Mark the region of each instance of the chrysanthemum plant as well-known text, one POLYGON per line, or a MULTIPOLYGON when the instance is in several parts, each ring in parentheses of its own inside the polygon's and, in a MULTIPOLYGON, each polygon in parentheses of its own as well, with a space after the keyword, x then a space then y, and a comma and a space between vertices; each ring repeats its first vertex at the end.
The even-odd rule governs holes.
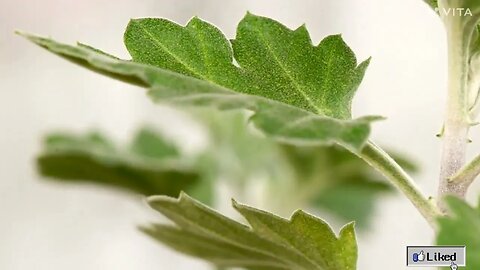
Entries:
MULTIPOLYGON (((18 33, 31 41, 71 62, 108 77, 144 88, 152 102, 180 107, 206 107, 214 109, 216 115, 225 115, 232 111, 246 111, 249 119, 234 117, 226 120, 238 123, 227 127, 233 132, 215 132, 218 141, 238 131, 247 132, 246 125, 257 130, 240 144, 233 146, 239 140, 223 140, 230 150, 244 151, 253 145, 234 177, 243 178, 245 168, 270 166, 269 160, 277 160, 278 166, 294 168, 298 183, 308 178, 318 179, 320 174, 332 170, 327 179, 306 182, 317 184, 303 187, 296 182, 286 186, 297 188, 281 193, 281 200, 286 204, 303 194, 304 201, 316 198, 320 201, 330 194, 349 195, 338 191, 340 181, 354 191, 366 186, 343 181, 345 168, 334 168, 346 153, 355 165, 355 177, 361 175, 358 165, 375 169, 410 201, 436 233, 438 244, 467 245, 468 269, 480 269, 480 209, 469 206, 464 200, 469 187, 480 172, 480 156, 466 163, 466 151, 469 141, 468 131, 477 124, 480 110, 480 0, 426 0, 445 27, 448 46, 448 100, 443 128, 439 136, 443 142, 439 179, 438 194, 431 196, 423 193, 401 164, 369 138, 371 125, 384 118, 380 116, 353 117, 351 111, 352 100, 370 63, 370 59, 359 61, 339 34, 326 37, 318 44, 313 44, 305 25, 292 30, 274 20, 248 13, 239 24, 235 38, 230 40, 215 26, 194 16, 184 27, 165 19, 151 18, 131 19, 123 39, 132 59, 123 60, 84 44, 69 45, 26 33, 18 33), (318 193, 326 186, 336 188, 318 193), (318 164, 327 159, 332 162, 318 164)), ((233 201, 232 205, 246 221, 241 222, 225 217, 204 204, 211 204, 212 188, 216 181, 206 180, 225 158, 209 153, 200 158, 201 162, 186 162, 174 147, 145 128, 128 149, 118 150, 98 133, 85 137, 56 134, 47 137, 45 152, 38 158, 41 174, 61 179, 83 179, 125 188, 148 196, 149 205, 172 221, 174 225, 156 224, 141 227, 142 231, 180 252, 209 261, 218 268, 325 270, 356 270, 357 258, 357 244, 353 222, 346 224, 337 235, 324 220, 301 210, 295 211, 289 219, 233 201)), ((333 210, 342 200, 324 202, 333 210)), ((233 175, 234 165, 227 170, 233 175)), ((346 211, 336 207, 340 215, 346 211)), ((371 185, 365 192, 375 190, 371 185)))

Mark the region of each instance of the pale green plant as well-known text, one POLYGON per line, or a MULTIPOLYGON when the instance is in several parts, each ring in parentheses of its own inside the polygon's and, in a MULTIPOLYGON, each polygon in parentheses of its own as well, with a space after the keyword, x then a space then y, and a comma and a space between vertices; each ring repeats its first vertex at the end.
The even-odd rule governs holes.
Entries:
MULTIPOLYGON (((219 110, 247 110, 251 117, 241 125, 251 124, 264 136, 262 145, 274 153, 278 146, 313 149, 335 145, 357 156, 379 172, 410 201, 438 235, 438 242, 442 244, 466 244, 469 251, 468 269, 477 269, 480 264, 480 255, 474 255, 480 248, 480 212, 466 204, 465 195, 470 185, 480 172, 480 157, 465 165, 469 129, 476 124, 480 105, 480 2, 476 0, 425 1, 436 11, 445 26, 448 45, 448 94, 444 126, 441 136, 443 147, 438 193, 435 197, 424 194, 404 168, 383 149, 369 139, 371 124, 384 118, 378 116, 352 117, 350 105, 371 59, 358 62, 353 52, 339 35, 328 36, 317 45, 313 45, 305 26, 292 30, 271 19, 249 14, 239 23, 235 39, 229 40, 213 25, 195 17, 185 27, 164 19, 147 18, 131 20, 125 33, 125 44, 133 59, 127 60, 120 59, 83 44, 72 46, 37 36, 21 33, 27 39, 68 60, 101 74, 146 88, 149 96, 154 102, 171 104, 180 107, 207 107, 219 110)), ((162 150, 158 153, 136 142, 129 151, 115 149, 100 140, 60 136, 52 139, 55 148, 40 158, 40 168, 47 175, 59 178, 84 178, 114 185, 118 180, 121 186, 146 194, 162 193, 147 199, 151 206, 173 221, 176 225, 155 225, 142 227, 143 231, 177 250, 209 261, 219 267, 240 267, 248 269, 356 269, 357 249, 353 224, 346 224, 337 237, 326 222, 300 210, 287 220, 264 211, 233 202, 233 207, 249 222, 247 226, 221 215, 180 191, 188 192, 196 198, 208 203, 212 193, 208 188, 200 188, 193 183, 199 179, 208 179, 211 174, 202 175, 201 166, 189 159, 182 159, 174 149, 154 138, 152 143, 162 150), (100 174, 79 175, 71 171, 86 162, 97 169, 100 174), (167 183, 173 172, 179 180, 172 190, 167 183), (73 169, 60 172, 67 156, 73 169), (178 200, 165 196, 180 193, 178 200), (55 147, 63 147, 64 152, 59 154, 55 147), (156 183, 150 190, 146 183, 156 183), (136 180, 142 178, 142 186, 136 180)), ((213 167, 221 161, 207 154, 208 167, 213 167)), ((309 205, 302 199, 298 206, 309 205)))

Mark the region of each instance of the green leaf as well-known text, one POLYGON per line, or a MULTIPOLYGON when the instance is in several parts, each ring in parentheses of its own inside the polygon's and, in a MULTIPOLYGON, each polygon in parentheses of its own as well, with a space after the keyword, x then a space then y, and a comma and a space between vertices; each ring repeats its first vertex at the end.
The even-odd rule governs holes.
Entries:
POLYGON ((164 19, 155 19, 151 18, 132 20, 127 28, 125 35, 125 43, 134 61, 153 65, 208 81, 240 92, 258 95, 283 102, 315 113, 346 119, 350 118, 350 105, 354 94, 363 77, 368 61, 357 67, 357 62, 354 54, 339 35, 327 37, 317 46, 313 46, 306 28, 302 26, 294 32, 272 19, 248 14, 238 25, 237 38, 233 41, 233 53, 227 40, 217 28, 195 17, 184 27, 164 19), (237 68, 233 63, 232 52, 241 68, 237 68))
POLYGON ((164 138, 160 137, 158 133, 153 131, 152 129, 142 128, 135 137, 133 143, 132 141, 131 150, 132 152, 139 155, 151 158, 155 158, 159 159, 171 157, 179 157, 180 154, 176 146, 170 142, 166 141, 164 138))
POLYGON ((375 181, 368 179, 354 178, 350 181, 345 181, 337 183, 320 191, 311 201, 314 206, 329 210, 332 213, 340 217, 344 220, 350 221, 354 220, 361 229, 367 229, 370 224, 371 219, 375 212, 374 212, 376 204, 381 198, 378 197, 386 194, 393 193, 392 186, 385 182, 375 181))
POLYGON ((195 17, 184 27, 165 19, 149 18, 131 20, 127 27, 124 37, 126 47, 135 62, 151 65, 201 79, 240 92, 253 92, 246 90, 250 87, 247 76, 240 69, 233 64, 233 53, 230 44, 221 31, 214 26, 195 17))
POLYGON ((293 31, 281 24, 268 18, 248 14, 238 26, 236 39, 232 41, 235 58, 241 67, 253 75, 259 87, 256 94, 279 101, 319 114, 341 119, 351 119, 351 101, 362 79, 369 63, 369 59, 357 66, 357 61, 355 55, 339 35, 326 37, 317 47, 313 45, 306 27, 302 26, 293 31))
POLYGON ((323 221, 300 210, 294 213, 290 221, 266 212, 233 202, 233 206, 248 222, 250 227, 223 216, 192 199, 185 194, 181 194, 178 200, 163 196, 150 197, 149 202, 152 207, 174 222, 175 226, 155 224, 141 229, 159 241, 183 253, 206 260, 220 267, 240 267, 248 269, 262 270, 287 269, 310 270, 314 269, 323 270, 356 270, 357 250, 353 224, 346 225, 337 237, 330 227, 323 221))
POLYGON ((424 2, 428 4, 432 9, 436 10, 438 7, 438 0, 424 0, 424 2))
POLYGON ((437 245, 466 245, 467 249, 466 255, 467 267, 461 269, 474 270, 480 269, 480 242, 480 206, 473 208, 461 199, 453 197, 444 198, 450 210, 450 215, 438 218, 438 226, 437 245))
MULTIPOLYGON (((323 147, 298 147, 285 145, 281 147, 281 152, 288 161, 288 166, 293 170, 295 179, 295 196, 303 197, 308 201, 309 205, 325 209, 347 221, 355 220, 356 224, 361 228, 367 228, 369 220, 374 211, 375 203, 380 196, 392 193, 394 189, 384 179, 381 175, 365 164, 365 162, 353 154, 337 146, 323 147)), ((407 159, 397 154, 393 154, 395 160, 410 172, 414 172, 418 169, 407 159)))
POLYGON ((293 31, 272 20, 248 14, 240 24, 234 47, 236 59, 233 58, 229 42, 214 26, 195 18, 186 27, 182 27, 165 20, 153 19, 132 20, 125 35, 126 44, 133 57, 133 62, 120 60, 85 46, 70 46, 40 37, 24 34, 31 41, 69 60, 110 77, 149 88, 149 94, 155 101, 190 106, 207 106, 222 109, 246 109, 254 112, 250 120, 258 129, 277 140, 292 144, 307 145, 317 145, 337 143, 357 153, 364 145, 370 132, 370 123, 380 117, 366 117, 350 120, 350 103, 366 68, 368 60, 357 66, 355 57, 339 36, 328 37, 317 46, 312 45, 304 28, 293 31), (266 62, 273 57, 282 61, 266 62), (235 60, 241 67, 234 66, 235 60), (257 56, 251 53, 261 51, 257 56), (262 31, 264 36, 257 34, 262 31))
POLYGON ((161 194, 176 196, 183 190, 191 190, 198 180, 199 175, 187 166, 186 162, 178 160, 178 153, 175 147, 150 131, 142 129, 137 136, 130 150, 125 150, 117 147, 111 142, 97 133, 91 133, 84 136, 77 136, 59 133, 50 135, 45 139, 43 152, 38 158, 38 169, 42 175, 59 181, 96 183, 146 195, 161 194), (147 152, 146 147, 151 147, 147 152))

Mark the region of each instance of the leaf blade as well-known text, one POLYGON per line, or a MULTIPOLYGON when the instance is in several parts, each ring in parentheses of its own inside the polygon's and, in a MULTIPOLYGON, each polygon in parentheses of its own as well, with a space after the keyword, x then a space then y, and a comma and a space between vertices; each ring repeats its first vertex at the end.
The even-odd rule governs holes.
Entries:
MULTIPOLYGON (((224 256, 231 259, 228 264, 220 264, 220 266, 233 267, 243 266, 248 269, 320 269, 324 270, 337 269, 355 269, 356 259, 356 243, 352 225, 347 225, 342 231, 338 240, 327 224, 320 220, 302 212, 298 212, 290 221, 281 219, 269 213, 260 211, 234 202, 235 208, 247 218, 252 228, 227 218, 216 212, 196 202, 184 193, 177 200, 163 196, 150 197, 149 202, 152 207, 166 216, 177 225, 175 233, 180 239, 188 235, 195 239, 202 239, 202 243, 212 241, 226 248, 224 256), (282 230, 292 225, 294 236, 287 236, 284 232, 280 232, 283 237, 298 237, 297 244, 304 240, 312 246, 314 241, 325 240, 337 241, 343 249, 333 249, 329 246, 320 247, 321 243, 314 244, 315 251, 310 251, 310 257, 316 250, 320 254, 310 258, 305 255, 307 249, 297 246, 297 252, 292 252, 292 248, 285 245, 284 241, 278 241, 278 238, 269 236, 255 226, 256 222, 250 223, 253 218, 266 218, 274 221, 282 230), (243 258, 237 254, 249 254, 243 258), (295 223, 300 224, 300 228, 296 227, 295 223), (311 239, 307 236, 318 236, 311 239), (256 257, 259 261, 251 261, 256 257), (325 255, 329 258, 321 258, 325 255), (347 242, 343 242, 346 238, 347 242)), ((192 251, 186 250, 188 245, 183 245, 181 241, 174 241, 165 234, 169 233, 161 230, 166 227, 157 225, 156 229, 144 229, 148 234, 168 245, 187 253, 218 264, 218 258, 211 259, 215 254, 203 254, 207 249, 192 251)), ((224 263, 229 260, 219 260, 224 263)))
POLYGON ((219 109, 247 109, 255 113, 251 120, 254 125, 262 131, 281 141, 293 144, 310 145, 322 145, 336 143, 340 144, 352 151, 357 152, 362 148, 366 141, 370 132, 370 123, 382 119, 378 117, 367 117, 354 120, 341 120, 311 113, 289 105, 257 96, 247 95, 239 93, 211 83, 148 65, 144 65, 114 58, 84 47, 85 46, 76 47, 56 42, 52 40, 31 35, 23 34, 28 39, 46 49, 71 61, 107 76, 137 85, 149 88, 149 94, 154 101, 171 103, 184 106, 212 106, 219 109), (281 120, 282 116, 292 121, 305 119, 303 125, 288 128, 289 122, 281 120), (270 121, 275 121, 279 126, 271 126, 270 121), (276 113, 283 113, 279 117, 276 113))

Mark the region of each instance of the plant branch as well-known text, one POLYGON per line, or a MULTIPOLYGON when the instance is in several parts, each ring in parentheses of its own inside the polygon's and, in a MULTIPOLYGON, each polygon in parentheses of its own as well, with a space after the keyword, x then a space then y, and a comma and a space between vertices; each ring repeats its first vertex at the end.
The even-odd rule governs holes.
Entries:
POLYGON ((449 179, 450 182, 459 185, 465 186, 465 189, 469 189, 467 188, 472 184, 475 179, 480 173, 480 155, 476 157, 469 163, 462 168, 454 175, 449 179))
POLYGON ((381 148, 372 142, 368 142, 359 155, 364 160, 371 166, 377 170, 382 174, 398 189, 408 198, 432 227, 436 228, 436 219, 441 213, 434 203, 423 194, 409 175, 381 148))

